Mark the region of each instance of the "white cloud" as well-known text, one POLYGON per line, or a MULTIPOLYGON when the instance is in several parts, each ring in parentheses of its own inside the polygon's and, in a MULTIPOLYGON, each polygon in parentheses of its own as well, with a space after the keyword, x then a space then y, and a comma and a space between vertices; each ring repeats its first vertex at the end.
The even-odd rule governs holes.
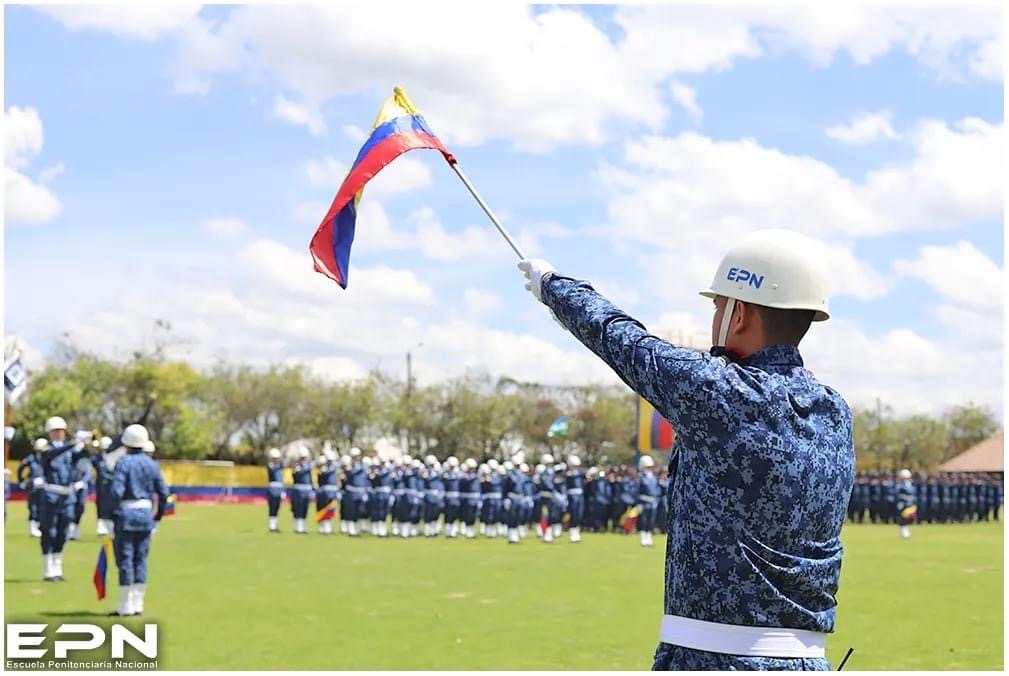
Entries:
POLYGON ((352 124, 343 124, 341 130, 349 140, 362 143, 367 139, 367 135, 364 130, 357 126, 352 124))
POLYGON ((679 104, 693 119, 698 120, 703 116, 703 112, 696 100, 696 90, 679 82, 674 82, 671 86, 671 94, 675 102, 679 104))
POLYGON ((212 218, 205 221, 204 226, 210 233, 217 237, 226 238, 235 237, 244 233, 247 229, 246 224, 240 219, 236 217, 224 217, 222 218, 212 218))
MULTIPOLYGON (((4 215, 6 223, 31 225, 44 223, 53 219, 61 213, 62 206, 56 194, 45 186, 35 182, 24 171, 34 157, 42 151, 44 138, 42 122, 36 109, 13 106, 3 112, 4 138, 4 215)), ((56 169, 50 168, 42 171, 41 180, 46 181, 62 172, 62 163, 56 169)))
POLYGON ((34 182, 26 176, 10 168, 5 168, 5 220, 9 223, 32 225, 45 223, 57 217, 62 212, 62 206, 56 195, 46 187, 34 182))
POLYGON ((464 298, 466 307, 470 316, 476 318, 494 314, 501 308, 501 300, 499 296, 491 290, 471 288, 465 291, 464 298))
POLYGON ((935 290, 944 298, 969 307, 991 309, 1002 307, 1005 285, 1004 272, 987 256, 966 240, 950 246, 922 246, 917 259, 911 261, 902 259, 895 261, 893 268, 898 274, 916 278, 935 290))
POLYGON ((865 144, 884 139, 893 139, 898 137, 891 124, 891 113, 885 110, 869 113, 857 116, 848 124, 829 127, 826 131, 827 136, 842 143, 857 144, 865 144))
POLYGON ((311 134, 317 136, 324 135, 326 128, 318 107, 310 104, 299 104, 286 98, 283 94, 277 94, 272 113, 274 117, 292 124, 306 127, 311 134))
POLYGON ((21 108, 17 106, 12 106, 3 113, 4 141, 4 161, 7 166, 18 168, 26 166, 31 158, 39 154, 43 146, 43 132, 42 123, 37 110, 33 108, 21 108))
POLYGON ((58 163, 58 164, 46 167, 39 173, 39 180, 42 182, 48 182, 60 176, 64 173, 65 167, 63 163, 58 163))
POLYGON ((37 9, 57 20, 70 30, 103 30, 124 37, 152 40, 183 26, 195 17, 200 10, 201 5, 197 3, 175 2, 169 4, 147 3, 138 3, 114 5, 39 5, 37 9))

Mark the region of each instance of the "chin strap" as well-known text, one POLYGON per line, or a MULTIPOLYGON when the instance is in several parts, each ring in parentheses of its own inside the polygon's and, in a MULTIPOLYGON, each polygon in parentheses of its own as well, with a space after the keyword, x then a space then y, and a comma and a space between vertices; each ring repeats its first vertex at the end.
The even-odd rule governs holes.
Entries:
POLYGON ((716 347, 724 347, 726 344, 728 332, 735 306, 736 300, 732 298, 727 298, 718 336, 718 341, 716 347))

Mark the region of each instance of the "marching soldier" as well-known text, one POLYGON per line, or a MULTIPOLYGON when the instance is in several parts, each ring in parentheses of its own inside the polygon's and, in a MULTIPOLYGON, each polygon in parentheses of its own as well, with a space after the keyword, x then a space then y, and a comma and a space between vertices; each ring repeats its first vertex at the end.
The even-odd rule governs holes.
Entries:
POLYGON ((349 455, 343 455, 340 459, 338 473, 338 486, 341 497, 339 506, 340 526, 340 532, 346 535, 349 531, 349 515, 352 510, 350 505, 350 501, 347 497, 348 493, 347 489, 350 479, 350 471, 352 464, 351 459, 349 455))
POLYGON ((125 429, 120 440, 127 453, 116 462, 112 490, 116 504, 115 509, 114 544, 116 561, 119 571, 120 602, 115 616, 143 615, 147 576, 147 560, 151 537, 166 508, 169 491, 156 462, 142 451, 149 445, 153 448, 146 428, 135 423, 125 429), (156 513, 152 512, 155 506, 153 500, 156 494, 158 498, 156 513))
MULTIPOLYGON (((620 511, 621 517, 626 518, 628 514, 638 503, 638 491, 639 489, 637 472, 629 468, 620 482, 620 511)), ((625 534, 629 534, 629 530, 623 529, 625 534)))
POLYGON ((537 519, 536 531, 538 536, 545 542, 553 542, 553 529, 549 527, 549 516, 547 520, 548 527, 544 529, 541 524, 540 516, 545 510, 548 515, 552 501, 553 472, 552 468, 554 461, 552 454, 546 453, 541 458, 541 463, 537 465, 534 480, 536 484, 538 500, 533 517, 537 519))
POLYGON ((566 492, 566 479, 567 467, 563 462, 553 466, 550 507, 549 512, 549 522, 552 536, 554 540, 561 539, 563 532, 563 517, 566 512, 568 504, 566 492))
POLYGON ((468 458, 465 462, 465 470, 460 480, 461 516, 466 538, 472 539, 476 537, 475 526, 480 506, 481 487, 477 472, 478 464, 473 458, 468 458))
POLYGON ((44 491, 45 481, 42 474, 41 457, 49 446, 49 441, 44 438, 39 438, 34 442, 33 449, 21 462, 17 469, 17 480, 20 486, 25 490, 29 516, 29 533, 31 537, 41 538, 42 534, 40 527, 40 506, 44 491))
POLYGON ((333 534, 333 520, 329 518, 321 518, 317 516, 322 514, 334 504, 338 498, 339 492, 337 481, 337 458, 335 453, 327 448, 317 457, 316 478, 317 483, 316 496, 317 530, 321 534, 333 534))
POLYGON ((488 464, 481 464, 478 469, 481 505, 480 520, 482 534, 489 538, 494 538, 496 534, 496 526, 501 498, 500 485, 497 475, 488 464))
POLYGON ((409 476, 408 490, 409 514, 409 531, 410 537, 417 537, 420 533, 420 524, 424 515, 425 491, 424 481, 425 477, 424 464, 419 458, 414 458, 412 464, 412 471, 409 476))
POLYGON ((589 504, 592 527, 595 532, 606 532, 612 498, 610 491, 610 483, 607 478, 606 471, 602 468, 598 468, 592 483, 592 493, 589 504))
POLYGON ((646 547, 654 545, 653 538, 656 512, 658 505, 660 491, 657 479, 653 472, 654 464, 653 457, 644 454, 639 461, 640 473, 638 479, 638 504, 641 511, 637 523, 641 545, 646 547))
POLYGON ((571 455, 568 459, 569 470, 566 474, 566 495, 568 502, 568 511, 570 515, 569 530, 569 536, 570 542, 576 543, 581 541, 581 528, 585 511, 584 493, 585 481, 585 474, 581 469, 581 459, 576 455, 571 455))
POLYGON ((529 525, 533 522, 534 518, 536 495, 537 488, 533 482, 533 472, 529 465, 522 461, 519 465, 519 469, 521 476, 521 493, 523 497, 521 503, 522 507, 519 519, 519 538, 523 540, 527 537, 529 525))
POLYGON ((462 475, 459 471, 459 460, 454 456, 450 456, 446 461, 446 470, 442 475, 445 491, 445 512, 444 521, 446 537, 453 538, 457 536, 461 508, 460 483, 462 475))
POLYGON ((347 475, 347 480, 343 490, 343 503, 347 508, 345 516, 348 524, 348 534, 355 537, 359 534, 363 521, 366 517, 367 495, 370 484, 367 473, 361 458, 361 450, 355 447, 350 450, 350 465, 347 475))
POLYGON ((510 460, 504 463, 505 475, 502 485, 503 502, 502 507, 508 540, 510 544, 520 543, 519 528, 520 521, 522 514, 524 496, 522 492, 523 476, 510 460))
MULTIPOLYGON (((80 522, 85 512, 91 479, 92 461, 90 453, 83 453, 76 461, 73 475, 75 488, 73 517, 68 525, 67 540, 80 541, 80 522)), ((91 434, 78 432, 78 441, 83 444, 91 440, 91 434)))
POLYGON ((439 525, 439 520, 444 509, 444 485, 441 478, 440 465, 434 455, 429 455, 425 458, 426 472, 424 479, 424 536, 433 537, 438 535, 439 525))
POLYGON ((313 464, 309 448, 301 447, 299 451, 298 460, 292 468, 293 484, 291 488, 291 506, 294 519, 294 534, 307 534, 306 520, 313 490, 312 475, 313 464))
POLYGON ((281 451, 276 448, 269 449, 267 471, 268 530, 272 533, 279 533, 279 523, 278 516, 281 503, 286 494, 284 489, 283 476, 284 466, 281 451))
POLYGON ((46 420, 45 429, 49 436, 49 447, 42 453, 41 464, 43 493, 40 500, 41 541, 44 565, 43 580, 48 581, 64 581, 62 566, 64 548, 69 523, 73 516, 75 495, 83 482, 75 481, 77 461, 87 452, 80 441, 71 445, 66 438, 66 422, 59 416, 46 420))
POLYGON ((409 505, 407 495, 408 485, 408 479, 407 475, 410 470, 412 460, 409 455, 404 454, 401 458, 400 463, 393 476, 393 496, 394 502, 392 510, 393 516, 393 523, 392 536, 408 537, 409 525, 409 505))

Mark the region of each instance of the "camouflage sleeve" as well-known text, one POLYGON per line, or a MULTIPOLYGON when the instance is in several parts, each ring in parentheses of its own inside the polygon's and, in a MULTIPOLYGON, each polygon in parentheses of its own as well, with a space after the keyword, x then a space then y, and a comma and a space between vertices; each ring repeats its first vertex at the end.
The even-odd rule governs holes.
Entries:
POLYGON ((155 481, 155 490, 159 497, 155 519, 155 521, 160 521, 166 510, 169 491, 159 467, 155 463, 154 467, 155 481))
POLYGON ((586 282, 551 274, 542 283, 542 299, 558 319, 575 337, 610 366, 629 387, 650 402, 680 432, 689 424, 691 409, 702 407, 710 411, 712 405, 729 398, 725 361, 699 351, 677 347, 651 334, 637 321, 623 312, 598 293, 586 282))

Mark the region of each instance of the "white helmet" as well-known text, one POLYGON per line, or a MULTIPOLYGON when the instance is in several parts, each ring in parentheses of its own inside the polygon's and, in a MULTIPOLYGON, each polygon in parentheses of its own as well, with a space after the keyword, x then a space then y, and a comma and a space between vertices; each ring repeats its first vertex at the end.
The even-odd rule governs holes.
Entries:
POLYGON ((535 471, 538 473, 542 473, 546 471, 546 467, 543 463, 536 465, 535 471))
POLYGON ((492 469, 497 469, 499 465, 498 461, 496 459, 492 458, 487 461, 487 465, 492 469))
POLYGON ((311 459, 311 453, 309 449, 305 446, 301 446, 298 452, 299 458, 306 459, 311 459))
POLYGON ((49 446, 49 441, 44 438, 39 438, 34 441, 33 448, 36 451, 42 451, 46 450, 49 446))
POLYGON ((424 466, 423 462, 419 459, 415 459, 412 461, 412 465, 414 469, 422 469, 424 466))
POLYGON ((440 471, 442 467, 441 463, 436 460, 431 467, 432 469, 440 471))
POLYGON ((447 466, 454 469, 459 467, 459 462, 458 458, 454 456, 447 457, 446 464, 447 466))
POLYGON ((469 458, 465 460, 465 465, 469 470, 476 469, 478 465, 474 458, 469 458))
POLYGON ((99 448, 103 451, 107 450, 111 447, 112 443, 112 439, 107 436, 102 436, 99 440, 98 444, 99 448))
POLYGON ((67 426, 66 422, 62 417, 54 416, 46 420, 45 425, 45 432, 48 433, 55 430, 66 430, 67 426))
POLYGON ((721 296, 729 299, 719 333, 719 345, 724 346, 735 300, 779 309, 808 310, 815 311, 813 321, 823 321, 829 319, 829 303, 824 252, 817 241, 793 231, 778 229, 767 229, 754 232, 735 244, 722 259, 711 284, 701 295, 710 298, 721 296))
POLYGON ((579 467, 581 464, 580 458, 575 455, 571 455, 568 459, 568 465, 575 467, 579 467))
POLYGON ((341 458, 341 463, 345 466, 349 466, 351 463, 351 459, 349 455, 343 455, 341 458))
POLYGON ((142 446, 143 452, 149 455, 153 455, 156 449, 154 443, 149 440, 142 446))
POLYGON ((332 450, 327 448, 323 451, 323 455, 328 462, 334 462, 338 459, 336 453, 332 450))
POLYGON ((372 464, 372 460, 370 457, 366 456, 362 458, 362 465, 367 468, 370 468, 372 464))
POLYGON ((272 460, 277 460, 281 458, 282 454, 280 450, 276 448, 271 448, 268 453, 268 457, 272 460))
POLYGON ((653 458, 649 455, 643 455, 640 459, 638 464, 640 468, 650 468, 654 467, 654 462, 653 458))
POLYGON ((911 479, 912 475, 911 471, 908 469, 901 469, 898 474, 899 478, 904 479, 911 479))
POLYGON ((328 463, 328 459, 325 453, 320 453, 317 457, 316 462, 317 464, 322 465, 326 464, 328 463))
POLYGON ((437 458, 432 454, 428 454, 424 459, 424 463, 428 466, 433 466, 437 462, 437 458))
POLYGON ((356 458, 360 456, 361 455, 361 451, 360 449, 356 447, 352 447, 349 452, 351 458, 356 458))
POLYGON ((524 473, 528 473, 529 469, 529 466, 524 462, 523 462, 519 464, 519 470, 524 473))
POLYGON ((144 444, 149 441, 149 435, 147 430, 144 426, 137 424, 130 424, 124 431, 121 438, 122 445, 128 448, 143 448, 144 444))
POLYGON ((509 471, 513 470, 515 466, 511 461, 504 461, 503 466, 504 470, 509 471))
POLYGON ((545 465, 552 465, 555 461, 553 456, 549 453, 545 453, 541 459, 541 463, 545 465))

